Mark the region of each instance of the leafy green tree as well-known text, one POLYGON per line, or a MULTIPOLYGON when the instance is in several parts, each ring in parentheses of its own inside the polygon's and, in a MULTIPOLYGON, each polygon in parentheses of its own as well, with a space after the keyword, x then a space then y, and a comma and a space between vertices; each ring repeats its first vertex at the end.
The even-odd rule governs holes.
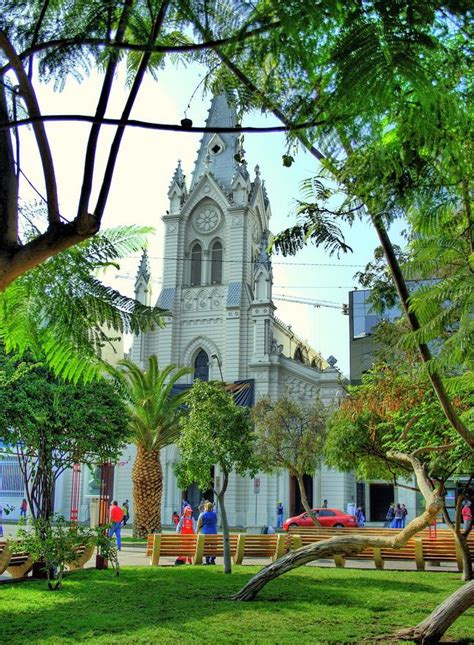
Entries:
MULTIPOLYGON (((102 379, 94 383, 73 385, 55 377, 47 368, 33 362, 32 368, 14 380, 8 380, 0 389, 0 432, 3 440, 17 455, 25 486, 26 495, 32 517, 47 519, 53 514, 53 499, 55 482, 61 474, 76 463, 95 464, 116 460, 124 447, 129 434, 127 410, 119 394, 110 381, 102 379)), ((18 361, 7 356, 2 366, 7 374, 16 372, 18 361)), ((21 362, 29 362, 25 356, 21 362)))
POLYGON ((316 526, 321 526, 308 502, 303 479, 305 474, 313 474, 320 464, 325 440, 328 414, 327 410, 319 399, 315 399, 310 406, 305 406, 286 396, 282 396, 272 404, 268 398, 260 399, 253 409, 251 414, 255 429, 256 441, 255 452, 262 470, 270 473, 284 469, 296 478, 299 487, 302 503, 305 510, 312 519, 316 526))
POLYGON ((163 309, 146 306, 104 285, 97 276, 98 272, 111 266, 117 267, 120 259, 143 248, 150 228, 131 226, 126 226, 106 230, 93 238, 61 253, 20 277, 0 294, 0 335, 8 352, 22 353, 27 350, 46 362, 57 375, 76 382, 80 379, 86 382, 98 377, 104 369, 104 363, 101 359, 101 351, 108 344, 125 333, 136 333, 149 330, 160 325, 163 309))
POLYGON ((129 410, 129 425, 132 438, 137 447, 137 453, 132 472, 134 507, 134 536, 145 538, 148 534, 161 531, 161 507, 163 488, 163 475, 160 457, 161 449, 177 441, 180 433, 180 423, 186 392, 178 393, 172 392, 174 386, 181 378, 189 373, 189 369, 170 365, 160 370, 156 356, 150 356, 147 370, 143 370, 130 360, 119 361, 120 368, 112 372, 118 378, 129 410))
POLYGON ((254 474, 258 468, 254 452, 255 438, 247 409, 236 405, 230 393, 226 392, 222 384, 215 382, 208 383, 196 380, 187 397, 189 413, 181 419, 182 432, 177 442, 180 452, 180 461, 175 469, 179 484, 183 490, 195 482, 203 490, 212 489, 219 503, 222 525, 224 545, 224 573, 231 573, 229 530, 225 505, 225 495, 229 481, 229 475, 233 471, 242 476, 254 474), (210 477, 213 466, 218 467, 221 476, 219 488, 216 485, 217 478, 210 477))

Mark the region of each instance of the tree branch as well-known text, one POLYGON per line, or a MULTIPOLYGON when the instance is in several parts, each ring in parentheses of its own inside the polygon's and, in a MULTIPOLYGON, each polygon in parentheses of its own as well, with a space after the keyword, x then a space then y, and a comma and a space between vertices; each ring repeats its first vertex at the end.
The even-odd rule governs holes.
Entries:
MULTIPOLYGON (((100 223, 104 212, 111 186, 116 162, 125 129, 125 125, 120 124, 117 130, 111 146, 103 180, 94 213, 100 225, 100 223)), ((147 52, 143 54, 134 79, 129 95, 122 113, 121 120, 127 120, 129 117, 139 91, 151 57, 151 53, 147 52)), ((150 40, 153 44, 160 32, 171 0, 163 0, 160 8, 154 22, 150 36, 150 40)))
POLYGON ((294 131, 296 132, 324 124, 324 120, 306 122, 281 126, 253 127, 252 126, 224 127, 215 126, 211 127, 202 127, 196 126, 184 127, 178 124, 157 123, 132 119, 117 119, 113 118, 73 114, 59 114, 57 115, 43 115, 37 118, 33 117, 15 120, 11 120, 0 122, 0 130, 42 122, 44 123, 61 121, 68 122, 83 122, 102 125, 122 126, 142 128, 143 129, 194 133, 274 133, 294 131))
POLYGON ((420 448, 416 450, 412 453, 415 458, 422 454, 429 452, 443 452, 455 448, 457 444, 453 442, 449 444, 445 444, 441 446, 425 446, 420 448))
MULTIPOLYGON (((78 41, 77 37, 57 39, 31 45, 18 55, 21 60, 30 57, 34 54, 48 49, 57 48, 66 49, 70 47, 77 47, 78 44, 87 46, 104 47, 113 49, 151 53, 190 53, 209 49, 213 49, 235 43, 241 43, 247 40, 274 29, 281 27, 281 21, 274 22, 245 32, 241 31, 232 36, 224 38, 211 40, 200 43, 192 43, 177 45, 162 45, 140 44, 125 42, 116 42, 98 38, 85 38, 78 41)), ((0 71, 0 76, 10 69, 11 65, 7 63, 0 71)))
MULTIPOLYGON (((97 106, 95 115, 96 119, 91 129, 87 146, 82 184, 78 207, 77 218, 83 218, 88 212, 88 208, 94 173, 94 168, 96 152, 102 119, 105 114, 112 87, 119 58, 119 50, 113 52, 107 65, 101 92, 97 106)), ((121 42, 125 32, 128 21, 130 10, 133 4, 133 0, 125 0, 116 33, 115 42, 121 42)))
POLYGON ((0 46, 9 60, 12 67, 17 77, 22 97, 25 102, 29 115, 34 118, 33 128, 35 135, 42 164, 48 201, 47 203, 48 219, 50 225, 56 224, 60 222, 57 188, 53 160, 44 124, 41 119, 41 113, 33 86, 25 71, 21 62, 5 32, 0 29, 0 46))

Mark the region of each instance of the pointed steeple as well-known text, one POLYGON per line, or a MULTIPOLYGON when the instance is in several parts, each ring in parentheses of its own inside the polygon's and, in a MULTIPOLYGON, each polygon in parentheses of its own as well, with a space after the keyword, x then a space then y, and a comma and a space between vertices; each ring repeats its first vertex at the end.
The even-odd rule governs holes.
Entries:
MULTIPOLYGON (((212 133, 206 132, 202 138, 193 174, 191 186, 191 191, 205 172, 211 173, 220 184, 226 187, 230 187, 235 172, 239 165, 235 158, 238 150, 239 133, 212 133)), ((213 98, 206 123, 206 127, 235 127, 237 123, 237 115, 235 109, 230 106, 225 95, 221 94, 213 98)))
POLYGON ((270 272, 272 267, 271 266, 271 259, 267 249, 268 247, 268 239, 269 235, 268 231, 264 231, 261 238, 260 246, 258 255, 255 262, 255 274, 257 273, 259 268, 263 267, 270 272))
POLYGON ((179 160, 168 190, 168 195, 170 202, 170 212, 173 214, 178 213, 187 196, 187 191, 185 177, 183 173, 180 160, 179 160))
POLYGON ((182 190, 185 188, 185 176, 182 170, 181 161, 182 160, 178 160, 178 163, 171 181, 169 189, 169 193, 172 189, 174 184, 182 190))
POLYGON ((135 293, 138 300, 137 294, 141 291, 142 293, 148 290, 151 276, 151 272, 149 259, 147 250, 148 249, 144 248, 142 254, 135 282, 135 293))

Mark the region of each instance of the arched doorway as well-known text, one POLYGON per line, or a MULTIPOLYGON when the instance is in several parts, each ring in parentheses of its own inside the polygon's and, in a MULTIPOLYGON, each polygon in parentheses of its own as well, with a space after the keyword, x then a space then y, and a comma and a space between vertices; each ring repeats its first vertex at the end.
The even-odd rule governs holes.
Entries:
POLYGON ((194 364, 194 380, 198 379, 207 382, 209 379, 209 358, 207 354, 204 350, 200 350, 195 359, 194 364))

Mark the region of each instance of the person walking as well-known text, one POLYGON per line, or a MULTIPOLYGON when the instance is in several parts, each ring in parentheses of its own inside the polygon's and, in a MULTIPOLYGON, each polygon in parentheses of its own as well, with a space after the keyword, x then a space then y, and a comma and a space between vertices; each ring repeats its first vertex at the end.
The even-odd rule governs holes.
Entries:
POLYGON ((122 505, 122 509, 124 514, 123 521, 123 526, 125 527, 130 517, 129 510, 129 501, 127 498, 122 505))
POLYGON ((328 500, 326 499, 323 500, 322 508, 327 508, 328 506, 328 500))
POLYGON ((407 514, 408 514, 407 508, 405 504, 401 504, 402 516, 401 528, 405 528, 407 514))
POLYGON ((178 515, 177 511, 174 511, 172 515, 172 521, 175 526, 177 526, 179 522, 180 518, 179 513, 178 515))
POLYGON ((386 516, 384 526, 384 528, 390 527, 395 514, 395 504, 396 503, 392 502, 389 507, 386 516))
MULTIPOLYGON (((198 517, 197 530, 202 532, 205 535, 213 535, 217 534, 217 513, 213 510, 213 506, 212 502, 206 502, 203 513, 198 517)), ((205 565, 215 565, 216 556, 212 555, 205 555, 205 565)))
POLYGON ((366 519, 363 511, 362 507, 358 507, 356 510, 355 516, 357 523, 360 528, 364 527, 366 519))
MULTIPOLYGON (((196 533, 196 523, 192 515, 192 509, 189 505, 184 507, 183 514, 178 523, 176 527, 176 532, 185 535, 190 535, 196 533)), ((181 564, 185 564, 186 560, 190 565, 192 562, 192 558, 189 556, 179 556, 175 561, 175 565, 181 564)))
POLYGON ((277 528, 282 528, 283 526, 283 520, 284 508, 282 503, 280 500, 277 505, 277 528))
POLYGON ((472 516, 471 501, 467 500, 464 504, 461 512, 464 524, 464 533, 466 534, 470 531, 472 524, 472 516))
POLYGON ((394 510, 394 516, 391 522, 390 527, 391 528, 402 528, 403 514, 403 512, 400 503, 397 503, 394 510))
POLYGON ((23 498, 20 507, 20 518, 22 517, 26 519, 27 511, 28 506, 26 498, 23 498))
POLYGON ((110 518, 111 526, 109 530, 109 539, 115 534, 116 538, 117 548, 120 552, 121 548, 121 530, 122 522, 124 517, 124 513, 122 509, 118 504, 117 500, 113 500, 110 512, 110 518))

